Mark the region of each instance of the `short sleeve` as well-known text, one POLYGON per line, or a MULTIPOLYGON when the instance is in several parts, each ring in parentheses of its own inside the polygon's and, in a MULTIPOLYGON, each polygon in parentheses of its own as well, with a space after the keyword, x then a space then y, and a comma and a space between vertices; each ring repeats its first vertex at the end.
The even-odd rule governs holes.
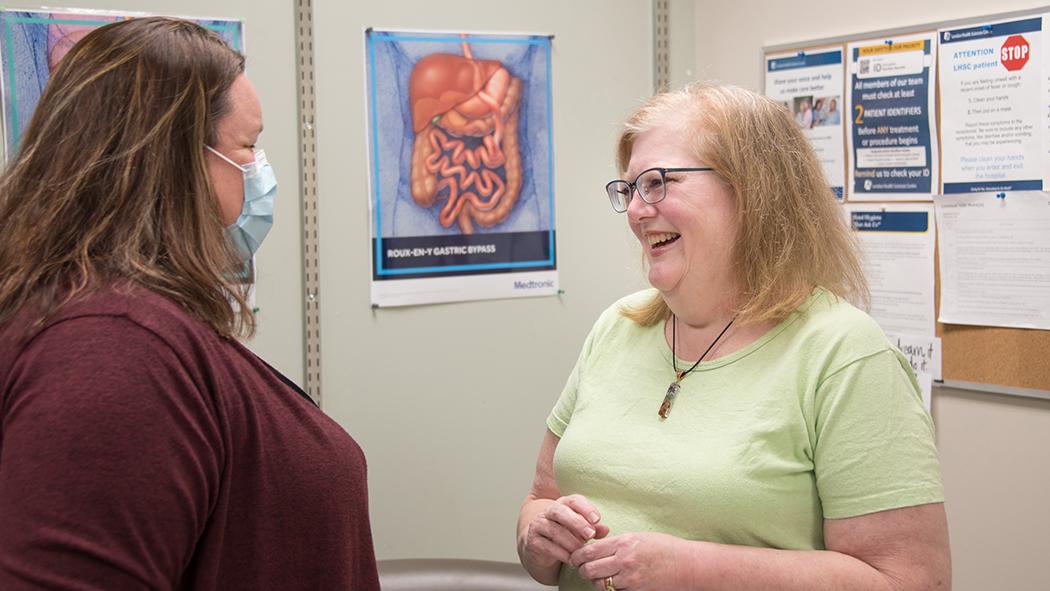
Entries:
POLYGON ((574 413, 581 375, 585 369, 592 347, 600 320, 591 330, 586 339, 577 360, 555 405, 548 417, 546 422, 547 426, 554 434, 560 438, 564 435, 574 413))
POLYGON ((209 400, 172 349, 158 336, 124 317, 90 316, 62 321, 41 333, 18 355, 4 384, 0 470, 0 589, 11 590, 66 588, 87 590, 172 589, 192 558, 196 542, 204 529, 217 496, 223 466, 222 441, 209 400))
POLYGON ((825 518, 844 518, 890 509, 944 501, 932 421, 921 402, 917 384, 906 362, 890 349, 884 349, 849 364, 830 375, 819 385, 816 400, 814 460, 816 480, 825 518))

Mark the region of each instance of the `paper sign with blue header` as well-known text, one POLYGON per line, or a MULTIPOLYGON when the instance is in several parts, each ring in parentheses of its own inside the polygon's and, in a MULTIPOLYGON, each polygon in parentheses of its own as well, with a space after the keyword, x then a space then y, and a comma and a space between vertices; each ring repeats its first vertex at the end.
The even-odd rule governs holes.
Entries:
POLYGON ((1048 74, 1046 57, 1048 32, 1044 16, 1037 16, 940 31, 940 77, 943 169, 943 194, 1014 191, 1039 191, 1050 186, 1050 88, 1045 83, 1048 74))
POLYGON ((848 138, 850 159, 848 187, 851 201, 900 201, 929 200, 938 189, 938 157, 935 131, 936 113, 934 86, 936 70, 936 36, 933 32, 888 39, 878 39, 849 44, 848 138))

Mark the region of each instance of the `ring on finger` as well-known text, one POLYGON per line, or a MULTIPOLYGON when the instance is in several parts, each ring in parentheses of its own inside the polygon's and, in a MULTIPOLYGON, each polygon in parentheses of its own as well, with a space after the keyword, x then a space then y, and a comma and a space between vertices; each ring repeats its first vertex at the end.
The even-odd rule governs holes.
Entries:
POLYGON ((608 577, 604 578, 604 585, 605 591, 617 591, 617 590, 613 582, 613 576, 608 577))

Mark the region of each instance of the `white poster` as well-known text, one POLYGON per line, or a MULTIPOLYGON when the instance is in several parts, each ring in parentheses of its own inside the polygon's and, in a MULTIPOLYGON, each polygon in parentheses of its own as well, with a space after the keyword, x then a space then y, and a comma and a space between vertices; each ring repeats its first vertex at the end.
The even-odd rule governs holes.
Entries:
POLYGON ((936 237, 932 204, 845 204, 844 208, 851 228, 860 244, 865 274, 868 280, 871 296, 870 313, 887 334, 933 337, 935 333, 935 318, 934 257, 936 237))
POLYGON ((815 151, 834 194, 839 200, 844 197, 845 157, 845 145, 843 133, 843 77, 843 47, 817 48, 806 52, 766 55, 765 94, 783 105, 796 119, 815 151))
POLYGON ((933 380, 942 380, 941 371, 941 339, 936 337, 924 337, 912 335, 892 334, 886 334, 890 341, 907 359, 916 375, 923 401, 927 411, 931 411, 932 391, 933 380))
POLYGON ((904 201, 929 200, 938 187, 938 148, 936 138, 935 74, 936 70, 936 33, 931 32, 884 39, 875 39, 848 44, 849 68, 847 99, 848 123, 847 135, 849 159, 848 192, 850 201, 904 201))
POLYGON ((371 298, 375 306, 392 306, 481 299, 552 295, 558 293, 555 242, 551 71, 551 36, 541 35, 384 31, 369 28, 365 32, 366 77, 368 105, 372 266, 371 298))
POLYGON ((940 323, 1012 327, 1050 330, 1050 192, 1026 192, 974 193, 934 197, 939 232, 940 294, 940 323))
POLYGON ((943 190, 944 194, 1050 189, 1050 152, 1047 148, 1047 131, 1050 126, 1050 102, 1047 98, 1046 22, 1043 16, 940 30, 940 78, 943 168, 943 190))

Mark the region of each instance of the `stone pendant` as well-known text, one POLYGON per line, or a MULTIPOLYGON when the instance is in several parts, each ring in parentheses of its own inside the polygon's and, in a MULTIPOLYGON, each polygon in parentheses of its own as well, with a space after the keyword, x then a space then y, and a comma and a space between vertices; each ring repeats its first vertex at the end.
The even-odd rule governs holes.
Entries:
POLYGON ((659 410, 659 415, 662 420, 667 419, 669 415, 680 388, 679 382, 676 380, 669 385, 662 403, 659 410))

